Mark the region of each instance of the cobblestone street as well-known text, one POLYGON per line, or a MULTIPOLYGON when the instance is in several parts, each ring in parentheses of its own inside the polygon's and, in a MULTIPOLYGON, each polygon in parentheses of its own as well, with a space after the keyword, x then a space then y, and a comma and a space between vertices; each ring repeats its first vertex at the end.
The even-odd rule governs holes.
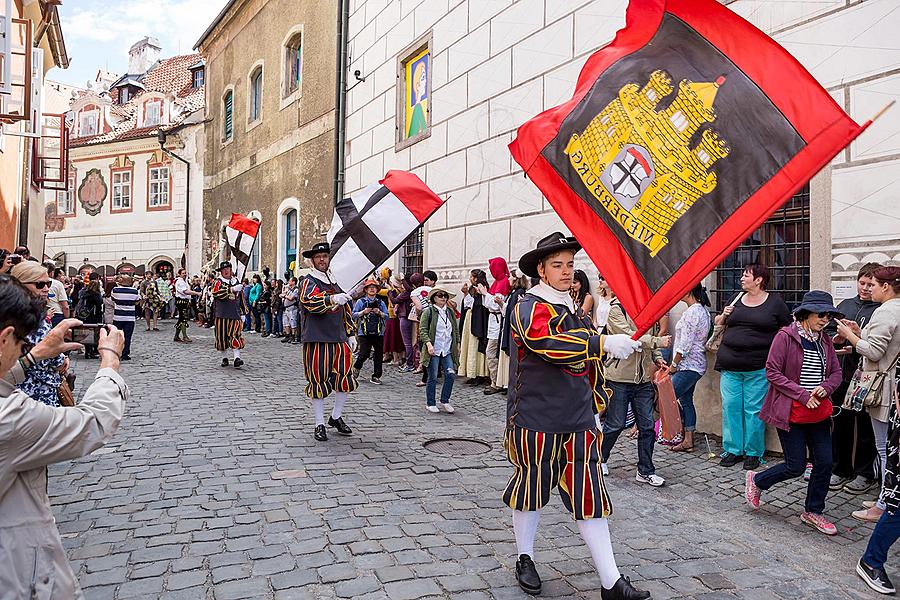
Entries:
MULTIPOLYGON (((466 600, 527 598, 516 585, 513 570, 516 552, 509 511, 499 499, 510 470, 501 448, 506 399, 460 383, 454 390, 455 414, 430 414, 424 410, 424 390, 413 386, 417 378, 386 367, 383 387, 364 383, 348 402, 345 417, 355 434, 347 439, 333 434, 327 443, 316 443, 300 365, 299 347, 248 335, 243 370, 222 369, 212 346, 212 331, 190 327, 194 345, 173 344, 171 321, 157 333, 136 332, 132 362, 122 368, 132 393, 124 421, 111 444, 83 460, 57 465, 50 470, 50 492, 68 553, 89 600, 162 597, 191 599, 446 598, 466 600), (422 448, 425 441, 440 437, 474 438, 491 444, 488 453, 448 457, 422 448)), ((799 522, 803 482, 782 485, 763 497, 764 506, 754 515, 742 500, 743 470, 725 470, 706 458, 703 437, 692 455, 676 455, 657 446, 657 470, 668 482, 659 490, 634 482, 635 444, 623 436, 614 453, 608 482, 615 509, 610 525, 618 560, 623 572, 656 598, 838 599, 874 597, 853 572, 871 528, 848 517, 863 499, 843 494, 829 496, 828 511, 841 532, 835 539, 821 535, 799 522)), ((599 581, 578 531, 556 496, 542 514, 535 555, 547 598, 600 598, 599 581)), ((80 394, 94 375, 96 361, 77 360, 80 394)), ((887 571, 899 572, 894 554, 887 571)))

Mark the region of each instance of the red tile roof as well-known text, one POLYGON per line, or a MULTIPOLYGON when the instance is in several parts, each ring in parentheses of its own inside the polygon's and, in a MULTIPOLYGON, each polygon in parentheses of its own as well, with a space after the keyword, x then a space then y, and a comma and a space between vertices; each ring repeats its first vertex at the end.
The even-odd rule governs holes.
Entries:
POLYGON ((140 78, 145 90, 136 95, 123 105, 111 104, 111 113, 123 119, 110 132, 91 137, 73 138, 70 147, 76 147, 156 136, 157 126, 137 128, 137 110, 143 95, 150 92, 156 92, 174 95, 173 109, 181 111, 162 127, 169 130, 184 121, 188 116, 204 107, 205 102, 204 87, 194 89, 192 74, 189 68, 197 63, 202 57, 198 54, 189 54, 162 59, 140 78))

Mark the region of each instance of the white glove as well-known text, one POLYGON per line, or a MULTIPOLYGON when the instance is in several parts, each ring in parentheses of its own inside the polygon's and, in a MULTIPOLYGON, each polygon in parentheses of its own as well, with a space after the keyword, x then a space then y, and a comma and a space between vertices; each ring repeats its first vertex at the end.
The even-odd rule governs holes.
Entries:
POLYGON ((343 306, 350 302, 351 298, 350 294, 344 293, 339 293, 331 296, 331 301, 335 304, 343 306))
POLYGON ((243 284, 239 283, 231 287, 232 291, 236 292, 241 292, 243 288, 243 284))
POLYGON ((348 344, 351 350, 351 352, 356 352, 358 345, 357 337, 355 336, 350 336, 348 339, 348 344))
POLYGON ((603 337, 603 348, 604 352, 617 359, 626 359, 633 353, 640 350, 641 345, 640 342, 633 340, 630 336, 623 334, 615 334, 611 335, 607 335, 603 337))

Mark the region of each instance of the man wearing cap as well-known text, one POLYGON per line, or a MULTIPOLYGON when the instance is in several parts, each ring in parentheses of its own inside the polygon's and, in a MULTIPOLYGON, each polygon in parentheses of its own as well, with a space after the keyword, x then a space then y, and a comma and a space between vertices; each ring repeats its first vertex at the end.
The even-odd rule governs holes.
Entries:
POLYGON ((222 366, 226 367, 230 364, 226 352, 229 348, 233 350, 234 367, 239 368, 244 364, 241 358, 241 351, 244 347, 244 340, 242 336, 242 324, 240 310, 240 303, 243 287, 239 279, 234 277, 232 263, 225 261, 219 265, 219 275, 213 285, 211 293, 214 299, 214 324, 216 348, 222 355, 222 366))
POLYGON ((316 423, 313 437, 318 441, 327 441, 324 414, 324 400, 333 393, 335 397, 334 406, 327 425, 335 428, 340 435, 352 435, 352 430, 342 419, 342 412, 349 393, 357 389, 357 381, 352 370, 352 354, 356 341, 350 302, 352 298, 334 282, 329 272, 330 260, 330 244, 321 241, 302 253, 303 258, 311 259, 312 267, 301 283, 299 301, 301 316, 301 340, 303 344, 303 364, 307 380, 306 393, 311 399, 316 423))
POLYGON ((572 514, 589 549, 601 581, 602 600, 644 600, 651 594, 637 590, 618 570, 612 548, 607 519, 612 509, 600 469, 601 432, 597 429, 594 414, 603 412, 609 392, 605 387, 601 358, 606 354, 623 360, 639 348, 639 343, 624 335, 600 335, 569 294, 574 274, 574 256, 582 248, 576 240, 557 232, 546 237, 520 259, 519 268, 526 276, 539 277, 541 281, 522 296, 511 313, 510 379, 505 444, 507 455, 515 470, 504 492, 504 501, 513 511, 513 523, 519 558, 515 566, 519 586, 529 594, 540 594, 541 581, 533 561, 533 548, 541 508, 549 501, 551 489, 557 488, 566 509, 572 514))
POLYGON ((357 336, 359 343, 359 351, 357 359, 353 367, 353 375, 358 378, 361 369, 371 354, 373 357, 373 372, 370 382, 380 386, 383 372, 383 352, 385 323, 388 311, 385 303, 377 295, 381 285, 377 280, 369 278, 364 283, 365 296, 357 300, 352 311, 353 318, 358 323, 357 336))

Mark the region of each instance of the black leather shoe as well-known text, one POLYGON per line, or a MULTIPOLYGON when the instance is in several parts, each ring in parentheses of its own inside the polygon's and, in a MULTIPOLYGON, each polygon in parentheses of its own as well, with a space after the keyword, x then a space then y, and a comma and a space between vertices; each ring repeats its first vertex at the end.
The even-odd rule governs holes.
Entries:
POLYGON ((535 564, 530 556, 522 553, 516 563, 516 578, 522 590, 529 594, 536 595, 540 594, 542 585, 541 580, 536 570, 535 564))
POLYGON ((760 465, 760 458, 753 456, 746 456, 743 461, 743 470, 753 470, 757 469, 760 465))
POLYGON ((742 461, 744 457, 739 455, 735 455, 730 453, 726 453, 722 458, 719 464, 724 467, 731 467, 737 464, 742 461))
POLYGON ((856 569, 857 573, 870 588, 879 593, 888 595, 895 594, 896 590, 887 575, 883 569, 876 569, 869 566, 860 558, 856 569))
POLYGON ((317 441, 327 441, 328 439, 325 427, 324 425, 316 425, 314 433, 314 439, 317 441))
POLYGON ((221 365, 222 367, 226 367, 229 366, 229 359, 223 357, 221 365))
POLYGON ((336 429, 340 435, 350 436, 352 433, 351 427, 347 426, 341 416, 337 420, 329 416, 328 425, 336 429))
POLYGON ((239 358, 235 358, 234 361, 234 365, 233 363, 234 368, 239 368, 245 363, 239 358))
POLYGON ((629 578, 621 576, 612 589, 606 589, 601 587, 601 600, 648 600, 651 596, 650 592, 637 590, 631 583, 629 578))

